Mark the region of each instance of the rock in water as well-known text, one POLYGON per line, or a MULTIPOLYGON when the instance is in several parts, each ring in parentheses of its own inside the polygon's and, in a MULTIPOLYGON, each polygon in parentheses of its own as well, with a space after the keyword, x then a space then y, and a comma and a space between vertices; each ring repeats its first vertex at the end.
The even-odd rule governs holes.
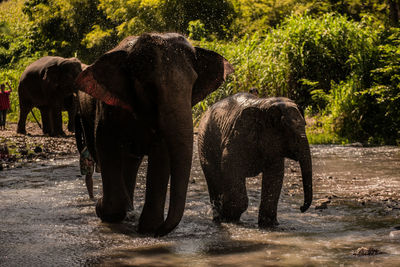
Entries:
POLYGON ((352 254, 356 256, 372 256, 380 254, 383 254, 383 252, 382 252, 377 249, 369 247, 370 248, 365 247, 361 247, 354 251, 353 252, 352 254))
POLYGON ((400 239, 400 230, 395 230, 397 231, 391 231, 389 235, 390 238, 395 239, 400 239))

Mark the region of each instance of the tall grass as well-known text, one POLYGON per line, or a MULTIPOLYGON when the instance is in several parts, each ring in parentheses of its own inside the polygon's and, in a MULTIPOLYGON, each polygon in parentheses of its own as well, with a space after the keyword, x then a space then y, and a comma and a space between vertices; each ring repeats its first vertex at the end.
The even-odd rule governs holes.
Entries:
MULTIPOLYGON (((365 23, 361 23, 350 21, 346 17, 333 14, 327 14, 316 19, 306 15, 302 16, 291 16, 281 25, 265 34, 257 33, 246 36, 242 39, 227 43, 201 41, 198 45, 214 50, 223 55, 235 66, 235 72, 224 86, 201 103, 195 109, 195 117, 209 105, 217 101, 224 96, 241 91, 247 91, 252 87, 256 87, 263 96, 286 96, 293 99, 303 108, 310 107, 314 113, 325 109, 330 100, 337 102, 330 105, 329 109, 339 109, 341 99, 337 95, 342 88, 331 85, 341 84, 349 79, 358 79, 361 87, 366 87, 370 79, 370 70, 374 68, 377 60, 377 50, 376 45, 379 31, 374 30, 365 23)), ((348 95, 342 95, 343 99, 348 95)))

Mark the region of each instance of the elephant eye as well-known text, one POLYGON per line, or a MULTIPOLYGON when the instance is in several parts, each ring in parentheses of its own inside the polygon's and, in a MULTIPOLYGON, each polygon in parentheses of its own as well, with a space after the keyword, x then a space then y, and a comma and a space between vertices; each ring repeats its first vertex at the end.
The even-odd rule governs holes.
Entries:
POLYGON ((300 118, 294 118, 293 120, 292 118, 293 125, 297 128, 303 128, 305 126, 305 122, 300 118))

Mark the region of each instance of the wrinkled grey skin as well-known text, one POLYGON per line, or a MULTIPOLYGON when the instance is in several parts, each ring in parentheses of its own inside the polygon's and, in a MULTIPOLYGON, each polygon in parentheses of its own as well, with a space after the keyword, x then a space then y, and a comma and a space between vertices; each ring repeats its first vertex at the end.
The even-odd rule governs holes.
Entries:
POLYGON ((65 135, 62 128, 62 116, 61 112, 65 109, 68 113, 69 122, 67 129, 73 133, 75 124, 74 120, 77 108, 77 97, 72 95, 78 91, 74 86, 74 81, 78 75, 86 65, 82 64, 77 58, 66 58, 50 56, 46 56, 34 62, 27 67, 21 76, 18 89, 20 110, 17 133, 26 134, 25 122, 28 114, 35 106, 40 110, 42 119, 43 133, 52 136, 56 136, 65 135))
MULTIPOLYGON (((139 231, 162 236, 173 230, 179 223, 183 214, 192 159, 193 139, 192 106, 218 88, 233 69, 229 62, 220 55, 211 51, 192 46, 183 36, 174 33, 154 34, 128 37, 112 50, 106 53, 79 75, 76 81, 79 88, 80 113, 85 143, 94 159, 100 165, 103 187, 103 197, 98 200, 95 213, 105 222, 119 222, 125 218, 127 210, 132 209, 133 194, 138 168, 144 155, 148 155, 148 164, 145 202, 139 221, 139 231), (168 182, 171 175, 170 198, 168 215, 164 221, 164 209, 168 182)), ((77 146, 84 147, 79 142, 80 138, 77 133, 77 146)))
POLYGON ((299 161, 302 172, 304 195, 304 203, 301 209, 302 213, 308 209, 312 201, 312 167, 310 150, 305 131, 305 121, 295 103, 286 98, 261 98, 245 93, 240 93, 222 100, 211 107, 202 117, 199 128, 198 141, 199 156, 207 183, 215 221, 239 221, 241 214, 248 208, 248 200, 245 182, 245 178, 255 176, 262 172, 262 190, 258 221, 259 227, 270 227, 278 224, 277 217, 277 207, 284 174, 284 157, 299 161))

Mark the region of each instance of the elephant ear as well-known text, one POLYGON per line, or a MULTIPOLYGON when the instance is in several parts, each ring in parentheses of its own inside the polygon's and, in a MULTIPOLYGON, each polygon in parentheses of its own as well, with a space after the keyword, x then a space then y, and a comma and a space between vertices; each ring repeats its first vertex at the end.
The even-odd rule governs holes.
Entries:
POLYGON ((58 67, 57 64, 55 64, 48 66, 44 71, 44 73, 42 79, 44 83, 45 83, 47 87, 56 89, 58 87, 60 78, 60 72, 58 67))
POLYGON ((76 84, 78 89, 109 105, 117 106, 129 111, 133 112, 133 108, 128 99, 130 99, 129 92, 130 86, 129 76, 126 69, 124 68, 127 57, 127 52, 122 50, 113 50, 103 55, 94 63, 86 68, 79 75, 76 80, 76 84))
POLYGON ((265 111, 267 114, 267 125, 272 128, 274 129, 281 130, 284 126, 285 122, 285 118, 282 111, 284 104, 283 104, 279 102, 273 104, 265 111))
POLYGON ((192 106, 193 106, 205 98, 209 94, 217 89, 225 80, 228 75, 234 72, 233 66, 222 56, 217 53, 203 48, 195 47, 195 53, 196 51, 194 68, 197 73, 198 77, 193 87, 192 94, 192 106))
POLYGON ((243 109, 234 124, 232 130, 234 135, 241 135, 245 136, 244 140, 253 141, 258 138, 257 134, 262 132, 262 130, 265 126, 265 111, 257 107, 248 107, 243 109))

